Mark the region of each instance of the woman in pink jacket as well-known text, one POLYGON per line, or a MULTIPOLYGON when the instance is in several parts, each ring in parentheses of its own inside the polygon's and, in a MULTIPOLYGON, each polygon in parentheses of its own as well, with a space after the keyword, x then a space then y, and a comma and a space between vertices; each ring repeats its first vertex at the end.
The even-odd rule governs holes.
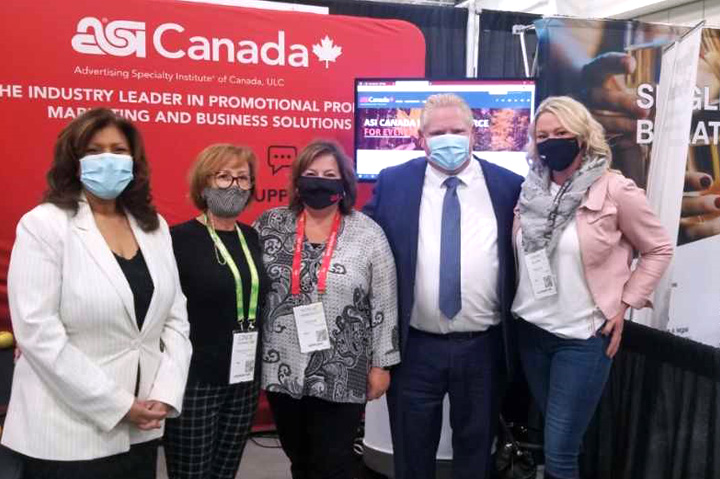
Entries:
POLYGON ((532 165, 521 191, 514 235, 518 261, 519 283, 512 310, 518 318, 518 336, 520 355, 532 394, 544 417, 545 478, 579 479, 578 456, 582 438, 599 400, 610 371, 612 359, 620 345, 626 309, 651 306, 649 298, 672 258, 672 245, 666 233, 648 205, 644 192, 619 173, 609 170, 611 152, 605 140, 603 128, 580 103, 568 97, 549 97, 539 105, 532 127, 529 154, 532 165), (640 255, 636 268, 630 268, 634 250, 640 255))

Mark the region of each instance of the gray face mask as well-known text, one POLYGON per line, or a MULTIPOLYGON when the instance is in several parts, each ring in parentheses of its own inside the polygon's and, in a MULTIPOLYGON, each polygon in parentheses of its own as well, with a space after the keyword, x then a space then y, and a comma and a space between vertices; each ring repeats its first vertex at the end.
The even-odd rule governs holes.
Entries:
POLYGON ((215 216, 226 218, 234 218, 245 208, 250 198, 250 190, 246 190, 236 187, 231 187, 225 189, 206 187, 202 193, 202 197, 206 200, 208 208, 215 216))

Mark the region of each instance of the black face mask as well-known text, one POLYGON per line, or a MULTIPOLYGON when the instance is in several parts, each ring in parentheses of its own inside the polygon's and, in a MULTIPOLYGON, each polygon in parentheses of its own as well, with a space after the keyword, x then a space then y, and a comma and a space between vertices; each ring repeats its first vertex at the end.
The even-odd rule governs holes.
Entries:
POLYGON ((562 171, 569 167, 580 151, 580 147, 576 138, 554 138, 548 139, 536 145, 540 159, 553 171, 562 171))
POLYGON ((300 198, 305 205, 314 209, 322 209, 338 202, 342 199, 344 190, 343 184, 341 179, 302 176, 298 178, 297 185, 300 198))

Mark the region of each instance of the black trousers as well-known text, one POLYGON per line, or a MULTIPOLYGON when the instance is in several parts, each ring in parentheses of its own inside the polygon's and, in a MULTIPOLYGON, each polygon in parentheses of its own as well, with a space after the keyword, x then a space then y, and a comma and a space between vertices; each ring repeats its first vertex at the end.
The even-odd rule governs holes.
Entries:
POLYGON ((275 421, 282 447, 291 462, 292 479, 352 479, 353 459, 353 443, 365 406, 364 404, 336 403, 310 397, 295 399, 287 394, 268 392, 267 396, 275 421))
POLYGON ((499 408, 499 396, 504 380, 502 365, 502 331, 499 325, 481 333, 437 335, 410 328, 402 363, 393 370, 388 402, 392 430, 396 479, 435 479, 436 455, 441 434, 444 396, 449 395, 453 455, 452 479, 489 479, 491 470, 490 454, 499 408))
POLYGON ((61 461, 47 460, 25 457, 23 479, 139 479, 155 479, 157 464, 157 452, 159 441, 155 440, 133 445, 128 452, 91 460, 73 461, 61 461))

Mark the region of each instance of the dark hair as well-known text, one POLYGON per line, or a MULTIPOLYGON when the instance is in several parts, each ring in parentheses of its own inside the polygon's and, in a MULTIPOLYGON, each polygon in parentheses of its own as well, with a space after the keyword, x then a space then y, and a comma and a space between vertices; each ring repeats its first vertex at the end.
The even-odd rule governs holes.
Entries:
POLYGON ((357 190, 357 181, 349 159, 341 148, 336 142, 328 140, 314 140, 301 151, 292 166, 288 190, 289 200, 289 208, 296 213, 301 212, 304 205, 297 192, 297 183, 303 172, 308 169, 313 161, 323 155, 330 154, 335 158, 341 177, 344 193, 339 205, 340 212, 346 216, 352 212, 356 200, 357 190))
POLYGON ((146 157, 142 138, 139 132, 131 122, 115 114, 111 109, 97 108, 88 111, 76 118, 63 129, 59 135, 55 146, 53 163, 46 176, 48 185, 43 197, 43 202, 51 203, 63 209, 77 212, 82 186, 80 179, 80 159, 85 156, 87 147, 95 134, 106 127, 115 126, 120 130, 128 141, 133 162, 133 179, 116 200, 118 205, 132 214, 144 231, 153 231, 159 227, 158 213, 152 203, 149 178, 149 168, 146 157))

